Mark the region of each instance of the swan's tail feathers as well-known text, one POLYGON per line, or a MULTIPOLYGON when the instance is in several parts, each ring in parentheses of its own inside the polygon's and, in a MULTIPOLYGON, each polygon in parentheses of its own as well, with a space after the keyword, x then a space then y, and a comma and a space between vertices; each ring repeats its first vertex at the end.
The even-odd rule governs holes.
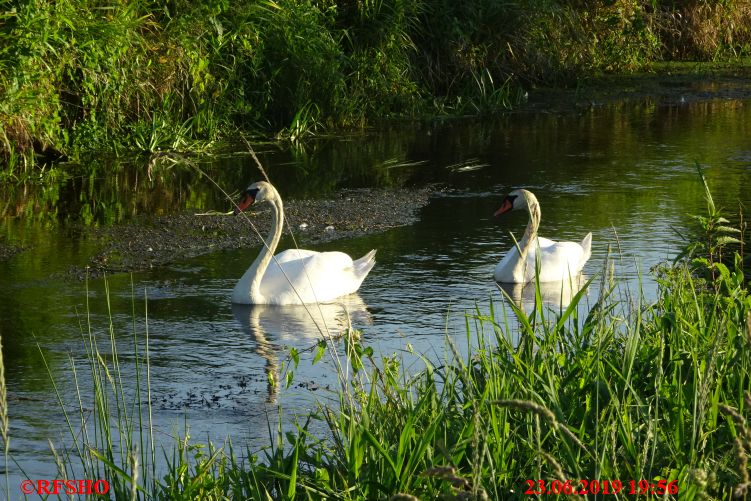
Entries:
POLYGON ((581 243, 582 249, 583 247, 584 253, 582 263, 584 263, 589 260, 591 256, 591 252, 592 234, 590 231, 584 238, 581 243))
POLYGON ((374 249, 362 257, 354 261, 353 265, 356 275, 362 279, 364 279, 373 267, 375 264, 375 258, 376 250, 374 249))

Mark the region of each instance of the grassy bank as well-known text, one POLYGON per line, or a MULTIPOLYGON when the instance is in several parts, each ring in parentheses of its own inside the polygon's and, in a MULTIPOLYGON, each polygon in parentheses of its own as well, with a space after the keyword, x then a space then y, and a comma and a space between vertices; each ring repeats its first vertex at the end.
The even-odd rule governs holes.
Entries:
POLYGON ((163 149, 202 150, 218 139, 231 139, 239 131, 295 139, 327 129, 358 126, 383 118, 449 114, 487 114, 513 105, 523 89, 539 84, 568 84, 602 71, 629 72, 658 61, 691 60, 730 60, 749 55, 751 38, 751 8, 743 0, 705 1, 624 0, 581 2, 576 0, 466 1, 383 0, 355 2, 327 0, 175 2, 159 3, 142 0, 111 3, 88 0, 38 1, 4 1, 0 7, 0 155, 8 170, 28 168, 64 156, 75 157, 82 151, 153 151, 163 149))

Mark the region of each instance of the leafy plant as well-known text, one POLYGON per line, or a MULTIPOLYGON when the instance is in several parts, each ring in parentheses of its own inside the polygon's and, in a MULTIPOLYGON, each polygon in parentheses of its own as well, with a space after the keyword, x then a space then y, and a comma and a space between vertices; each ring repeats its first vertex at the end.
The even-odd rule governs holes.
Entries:
MULTIPOLYGON (((702 276, 708 274, 714 282, 718 273, 728 277, 729 271, 725 262, 734 255, 734 251, 739 253, 740 258, 743 254, 743 241, 740 237, 743 231, 739 228, 731 225, 729 220, 724 217, 721 210, 716 207, 712 195, 701 167, 697 163, 696 167, 704 189, 707 208, 706 215, 693 215, 692 217, 698 224, 697 230, 700 236, 695 241, 691 241, 683 251, 677 256, 676 261, 683 259, 690 259, 692 263, 694 272, 702 276)), ((738 259, 733 265, 737 268, 741 266, 738 259)))
POLYGON ((515 105, 523 94, 519 89, 539 84, 570 85, 602 72, 637 71, 658 60, 687 59, 740 61, 751 51, 751 8, 743 1, 706 2, 535 0, 508 2, 473 0, 468 2, 387 0, 348 2, 301 0, 261 0, 151 3, 139 0, 104 6, 93 0, 6 2, 0 8, 0 159, 14 170, 45 165, 64 157, 75 159, 92 150, 118 152, 179 147, 183 151, 203 150, 207 145, 241 132, 301 138, 311 132, 371 124, 383 118, 424 116, 432 114, 489 114, 515 105))

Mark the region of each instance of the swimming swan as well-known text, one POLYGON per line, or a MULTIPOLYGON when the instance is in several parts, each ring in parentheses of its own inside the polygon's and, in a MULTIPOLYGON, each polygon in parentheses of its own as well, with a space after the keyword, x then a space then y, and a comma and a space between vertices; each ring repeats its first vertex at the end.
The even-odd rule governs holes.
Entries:
POLYGON ((232 295, 232 302, 238 304, 254 304, 285 305, 329 302, 336 298, 356 292, 376 262, 374 258, 376 251, 372 250, 358 260, 353 261, 349 255, 341 252, 321 252, 299 249, 289 249, 273 256, 281 236, 284 217, 282 200, 277 191, 271 184, 262 181, 249 185, 235 211, 239 213, 255 202, 269 202, 272 208, 273 218, 272 228, 258 256, 236 285, 232 295))
POLYGON ((539 245, 540 259, 539 282, 563 281, 578 275, 591 255, 591 232, 586 235, 580 244, 572 242, 557 242, 537 236, 541 216, 539 203, 532 192, 522 189, 518 189, 509 193, 504 200, 501 207, 495 212, 496 216, 515 210, 526 210, 530 216, 530 220, 522 239, 518 242, 519 250, 515 246, 511 248, 495 267, 494 277, 497 282, 506 283, 527 283, 535 279, 537 249, 539 245))

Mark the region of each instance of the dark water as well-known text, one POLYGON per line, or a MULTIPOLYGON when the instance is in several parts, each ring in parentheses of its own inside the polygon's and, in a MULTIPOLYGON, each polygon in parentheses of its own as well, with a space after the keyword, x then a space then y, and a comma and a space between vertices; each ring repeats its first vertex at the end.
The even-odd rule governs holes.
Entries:
MULTIPOLYGON (((446 338, 467 346, 463 313, 477 306, 485 312, 490 301, 503 302, 491 276, 494 265, 511 245, 510 230, 519 238, 527 221, 524 214, 513 214, 498 222, 491 217, 506 191, 523 186, 536 193, 542 208, 540 235, 559 240, 578 240, 593 231, 593 254, 584 271, 588 277, 600 272, 609 249, 616 261, 622 293, 654 299, 656 290, 649 268, 676 255, 691 224, 690 214, 701 213, 705 202, 694 164, 703 165, 716 200, 732 218, 741 202, 751 201, 751 102, 713 100, 683 104, 617 104, 575 113, 511 115, 492 123, 454 122, 408 127, 315 142, 302 148, 259 147, 260 157, 283 196, 317 198, 343 187, 419 186, 439 182, 441 187, 413 225, 320 246, 316 250, 341 250, 357 256, 377 247, 377 264, 357 295, 346 302, 353 323, 378 356, 402 355, 412 371, 422 368, 418 358, 405 355, 411 350, 439 360, 447 357, 446 338)), ((335 366, 328 356, 313 366, 314 346, 321 334, 305 309, 231 307, 231 290, 258 250, 224 251, 179 261, 159 269, 92 280, 87 284, 65 278, 71 265, 84 266, 97 245, 81 231, 81 225, 108 225, 146 214, 163 214, 187 208, 227 210, 227 202, 205 178, 188 169, 156 169, 148 180, 146 159, 119 161, 97 158, 82 166, 66 165, 44 174, 58 179, 53 188, 40 188, 32 182, 4 186, 0 240, 27 249, 0 264, 0 323, 11 419, 11 452, 18 464, 10 464, 12 494, 22 478, 54 478, 56 470, 47 439, 62 447, 71 441, 40 353, 44 355, 69 410, 78 408, 70 359, 83 368, 86 354, 82 340, 94 332, 105 352, 111 331, 118 344, 123 381, 134 388, 133 332, 142 351, 148 328, 156 440, 169 446, 174 433, 183 433, 186 419, 192 439, 249 443, 254 451, 268 442, 267 422, 276 423, 279 403, 287 416, 335 398, 328 388, 336 386, 335 366), (292 387, 269 386, 269 372, 283 380, 291 346, 301 352, 292 387)), ((203 170, 228 190, 238 190, 259 177, 248 154, 198 160, 203 170)), ((345 317, 341 308, 329 305, 315 312, 332 332, 341 332, 345 317)), ((89 414, 93 405, 88 382, 81 380, 83 406, 89 414)), ((597 297, 597 282, 584 303, 597 297)))

